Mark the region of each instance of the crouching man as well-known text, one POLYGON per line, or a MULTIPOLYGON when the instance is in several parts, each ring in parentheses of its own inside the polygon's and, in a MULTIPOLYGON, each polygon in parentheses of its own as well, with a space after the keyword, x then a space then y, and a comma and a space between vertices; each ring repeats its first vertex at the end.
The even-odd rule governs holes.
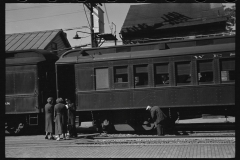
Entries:
POLYGON ((155 128, 156 126, 158 136, 163 136, 165 134, 165 130, 164 132, 166 125, 165 127, 166 123, 167 117, 166 115, 159 106, 147 106, 146 110, 149 110, 151 114, 151 116, 154 122, 155 128))

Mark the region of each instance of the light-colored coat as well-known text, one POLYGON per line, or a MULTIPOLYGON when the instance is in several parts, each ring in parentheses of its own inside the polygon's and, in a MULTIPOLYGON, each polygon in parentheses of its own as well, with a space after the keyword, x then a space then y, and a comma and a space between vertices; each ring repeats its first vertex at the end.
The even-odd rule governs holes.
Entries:
POLYGON ((54 113, 53 115, 54 110, 54 106, 52 104, 48 103, 45 105, 45 131, 48 132, 53 133, 54 129, 53 128, 53 119, 54 113))
POLYGON ((55 105, 54 109, 55 125, 55 134, 62 134, 67 132, 67 119, 66 115, 67 113, 67 109, 65 105, 61 103, 59 103, 55 105))

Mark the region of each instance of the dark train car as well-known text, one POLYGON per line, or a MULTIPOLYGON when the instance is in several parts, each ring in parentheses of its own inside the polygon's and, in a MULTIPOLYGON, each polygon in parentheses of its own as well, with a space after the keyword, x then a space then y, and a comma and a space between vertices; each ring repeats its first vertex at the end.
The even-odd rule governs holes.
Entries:
POLYGON ((153 126, 144 125, 149 119, 150 114, 145 109, 147 105, 157 105, 163 107, 169 115, 178 113, 178 118, 185 119, 199 117, 204 114, 234 116, 235 106, 235 36, 231 35, 223 36, 219 35, 198 38, 188 37, 191 39, 174 40, 134 45, 117 46, 68 51, 60 57, 56 64, 58 84, 57 85, 57 94, 61 97, 72 97, 75 101, 80 122, 91 120, 98 126, 105 120, 114 125, 116 130, 150 130, 153 126))
POLYGON ((44 107, 47 102, 46 101, 49 96, 56 98, 56 92, 55 63, 58 58, 57 56, 47 51, 43 50, 26 50, 22 51, 14 51, 5 53, 6 57, 6 83, 5 106, 5 124, 6 129, 10 132, 17 133, 21 131, 21 129, 28 128, 28 132, 32 130, 29 128, 34 128, 42 132, 44 131, 44 107))

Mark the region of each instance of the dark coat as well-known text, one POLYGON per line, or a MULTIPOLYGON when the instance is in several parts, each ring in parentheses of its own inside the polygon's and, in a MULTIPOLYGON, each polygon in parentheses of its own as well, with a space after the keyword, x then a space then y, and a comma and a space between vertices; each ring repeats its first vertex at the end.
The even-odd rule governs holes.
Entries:
POLYGON ((53 114, 54 110, 54 106, 52 104, 48 103, 45 105, 45 131, 48 132, 53 133, 54 129, 53 128, 53 118, 54 114, 53 116, 54 112, 53 114))
POLYGON ((66 113, 67 115, 67 110, 65 105, 61 103, 59 103, 55 105, 54 109, 55 125, 55 134, 59 134, 66 133, 67 131, 67 119, 66 115, 67 117, 66 113))
POLYGON ((76 126, 75 125, 75 114, 76 108, 74 104, 75 103, 70 103, 72 104, 68 104, 68 124, 76 126))
POLYGON ((155 125, 160 124, 162 124, 162 126, 167 118, 167 116, 159 106, 153 106, 150 111, 151 112, 151 116, 153 120, 155 123, 155 125))

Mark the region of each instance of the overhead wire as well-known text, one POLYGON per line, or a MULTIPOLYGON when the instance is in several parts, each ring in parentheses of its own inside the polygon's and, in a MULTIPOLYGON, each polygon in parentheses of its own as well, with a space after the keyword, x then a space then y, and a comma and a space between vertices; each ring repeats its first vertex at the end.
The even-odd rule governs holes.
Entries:
POLYGON ((41 6, 36 6, 24 8, 19 8, 11 9, 7 9, 4 11, 9 11, 22 10, 28 9, 37 8, 48 7, 45 5, 39 5, 41 6))
POLYGON ((91 26, 88 19, 85 8, 84 3, 83 6, 85 14, 86 17, 90 28, 91 28, 91 26))
POLYGON ((5 23, 9 23, 21 21, 33 20, 38 19, 46 18, 58 16, 70 14, 76 14, 74 13, 84 12, 82 11, 79 11, 75 12, 67 13, 55 15, 50 16, 42 17, 33 18, 20 20, 12 21, 8 21, 5 23))
POLYGON ((50 6, 42 5, 30 7, 22 8, 8 9, 4 10, 7 11, 9 11, 22 10, 35 8, 39 8, 52 7, 61 6, 65 6, 65 3, 64 5, 62 4, 58 5, 52 5, 50 6))
POLYGON ((109 27, 112 33, 112 28, 110 23, 107 11, 105 3, 104 4, 103 2, 106 13, 109 26, 109 27))
POLYGON ((78 29, 89 28, 88 26, 80 26, 82 27, 78 27, 64 28, 61 30, 65 31, 74 30, 78 29))
MULTIPOLYGON (((32 18, 20 20, 11 21, 5 22, 8 23, 17 22, 21 21, 25 21, 39 19, 52 17, 64 15, 73 14, 81 12, 84 12, 82 11, 76 11, 78 12, 73 12, 61 14, 49 16, 42 17, 32 18)), ((63 31, 73 30, 78 29, 82 29, 91 28, 87 14, 85 8, 84 3, 83 5, 84 10, 88 23, 89 27, 85 26, 80 27, 76 27, 63 29, 63 31)), ((54 7, 57 6, 65 6, 63 5, 56 5, 52 6, 40 5, 42 6, 37 6, 25 8, 13 9, 5 10, 7 11, 22 10, 36 8, 54 7)), ((106 12, 109 25, 110 29, 111 30, 113 29, 111 28, 109 19, 105 3, 104 6, 106 12)), ((85 38, 90 36, 85 36, 87 37, 82 37, 80 38, 85 38)))

